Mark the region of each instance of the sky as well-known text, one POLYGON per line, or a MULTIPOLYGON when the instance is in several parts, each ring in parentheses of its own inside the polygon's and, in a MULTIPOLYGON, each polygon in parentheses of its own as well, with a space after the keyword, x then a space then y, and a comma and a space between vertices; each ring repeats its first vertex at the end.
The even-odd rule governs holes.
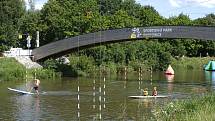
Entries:
POLYGON ((182 13, 189 16, 192 19, 200 18, 205 16, 207 14, 214 13, 215 11, 215 0, 135 0, 142 5, 150 5, 154 7, 160 14, 161 15, 167 18, 179 15, 181 13, 182 13))
MULTIPOLYGON (((43 6, 48 0, 34 0, 35 4, 35 9, 41 9, 43 6)), ((24 0, 27 4, 27 9, 29 9, 28 2, 28 0, 24 0)))
MULTIPOLYGON (((215 0, 136 0, 136 2, 141 4, 142 5, 149 5, 154 7, 159 13, 161 15, 167 18, 179 15, 181 13, 182 13, 189 16, 192 19, 200 18, 205 16, 206 14, 215 13, 215 0)), ((43 5, 48 1, 46 0, 34 0, 36 5, 35 6, 36 9, 41 9, 43 5)), ((24 0, 27 1, 29 0, 24 0)))

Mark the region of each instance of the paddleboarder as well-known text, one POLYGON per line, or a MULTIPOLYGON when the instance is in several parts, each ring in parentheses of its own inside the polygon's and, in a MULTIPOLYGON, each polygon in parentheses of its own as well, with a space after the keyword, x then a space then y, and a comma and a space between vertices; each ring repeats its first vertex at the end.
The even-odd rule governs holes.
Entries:
POLYGON ((38 79, 34 79, 34 84, 30 91, 31 92, 33 88, 36 92, 37 94, 38 95, 39 95, 39 91, 38 91, 40 83, 40 80, 38 79))

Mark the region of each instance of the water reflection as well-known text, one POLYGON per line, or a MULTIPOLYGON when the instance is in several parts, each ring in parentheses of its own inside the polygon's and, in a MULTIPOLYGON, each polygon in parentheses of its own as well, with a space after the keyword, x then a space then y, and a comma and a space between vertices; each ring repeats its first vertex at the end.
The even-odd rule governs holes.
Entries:
POLYGON ((165 74, 166 79, 168 82, 168 86, 167 84, 168 88, 168 93, 170 93, 168 94, 173 93, 173 89, 174 83, 173 85, 174 79, 174 75, 171 75, 165 74))
POLYGON ((40 100, 39 96, 23 95, 18 95, 16 96, 11 99, 14 103, 13 104, 15 108, 14 111, 15 109, 14 117, 16 117, 16 120, 22 119, 23 120, 39 120, 41 116, 42 112, 40 110, 40 100))
POLYGON ((214 71, 210 72, 212 73, 212 82, 215 82, 215 72, 214 71))
POLYGON ((157 99, 153 98, 155 99, 134 99, 131 101, 134 105, 135 104, 136 111, 133 112, 135 113, 131 115, 135 116, 134 119, 134 120, 143 121, 155 120, 152 114, 152 113, 154 109, 152 107, 160 104, 157 104, 157 102, 160 102, 164 100, 157 99))
POLYGON ((96 82, 94 77, 93 84, 93 108, 95 111, 96 105, 96 82))
POLYGON ((8 93, 6 87, 12 87, 13 85, 17 85, 17 82, 10 82, 1 83, 0 88, 1 103, 0 107, 4 108, 0 114, 0 120, 63 120, 67 121, 72 120, 74 121, 79 120, 83 121, 87 120, 130 120, 134 121, 150 120, 153 115, 153 109, 157 106, 161 106, 168 102, 169 100, 186 98, 191 95, 203 93, 212 88, 211 84, 215 85, 215 72, 205 72, 201 70, 197 71, 186 71, 181 73, 177 72, 177 76, 171 75, 165 75, 162 73, 153 72, 153 79, 151 72, 143 72, 139 71, 139 78, 137 72, 135 75, 127 74, 127 78, 123 73, 119 80, 107 78, 103 78, 103 76, 99 76, 99 78, 79 78, 79 80, 72 78, 67 79, 69 80, 47 81, 44 80, 42 85, 44 90, 46 93, 38 97, 25 95, 20 96, 12 93, 8 93), (151 94, 152 89, 154 86, 158 87, 158 93, 166 95, 167 94, 173 95, 173 98, 163 99, 158 98, 156 99, 148 99, 136 100, 128 98, 128 96, 135 95, 140 95, 140 90, 146 87, 149 88, 149 94, 151 94), (152 79, 153 85, 150 84, 152 79))
POLYGON ((36 114, 38 114, 40 111, 40 97, 38 96, 37 95, 35 99, 36 101, 35 106, 36 110, 36 114))
POLYGON ((105 110, 106 106, 106 104, 105 106, 106 102, 106 91, 105 93, 106 89, 105 91, 106 85, 106 78, 104 76, 104 78, 103 82, 104 80, 103 85, 103 107, 105 110))
POLYGON ((100 77, 97 81, 95 77, 94 76, 92 83, 91 81, 92 85, 92 88, 91 86, 92 90, 92 102, 88 105, 92 105, 92 109, 91 113, 93 113, 89 116, 93 119, 91 120, 104 120, 104 118, 105 112, 104 114, 106 107, 106 100, 107 102, 106 97, 106 77, 101 77, 100 75, 100 77), (97 86, 98 84, 98 88, 97 86), (97 92, 98 90, 98 94, 97 92))
POLYGON ((205 71, 205 79, 210 82, 211 82, 212 85, 215 90, 215 71, 205 71))
POLYGON ((171 75, 165 74, 166 80, 169 82, 173 82, 174 80, 174 75, 171 75))
POLYGON ((212 73, 212 84, 215 89, 215 72, 214 71, 210 72, 212 73))
POLYGON ((211 73, 210 71, 209 71, 205 71, 205 79, 210 82, 211 80, 211 76, 212 78, 211 73))
POLYGON ((80 119, 80 88, 79 84, 80 86, 79 78, 77 79, 78 83, 77 81, 78 84, 77 89, 77 94, 78 92, 77 97, 77 117, 79 121, 80 119))

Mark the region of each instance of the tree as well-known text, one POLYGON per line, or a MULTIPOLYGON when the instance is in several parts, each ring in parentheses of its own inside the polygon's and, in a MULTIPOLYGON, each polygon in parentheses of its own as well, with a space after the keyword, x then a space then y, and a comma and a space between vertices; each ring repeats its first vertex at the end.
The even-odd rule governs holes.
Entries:
POLYGON ((146 6, 142 7, 139 13, 138 20, 139 18, 141 26, 149 26, 158 25, 162 25, 164 22, 164 20, 154 8, 150 6, 146 6))
POLYGON ((96 0, 49 0, 48 2, 41 11, 41 23, 43 23, 46 28, 44 31, 44 38, 42 38, 44 43, 41 44, 51 43, 50 42, 81 34, 86 33, 93 31, 94 31, 94 28, 99 29, 98 24, 98 23, 102 23, 103 24, 99 24, 101 26, 107 22, 102 22, 104 18, 100 16, 98 10, 99 12, 98 6, 96 0))
POLYGON ((122 0, 97 0, 97 4, 98 4, 101 15, 111 15, 115 13, 116 11, 120 10, 122 2, 122 0))
POLYGON ((116 12, 110 19, 111 19, 110 28, 113 29, 120 28, 129 27, 133 27, 138 25, 138 20, 133 17, 128 15, 126 11, 120 10, 116 12))
POLYGON ((30 11, 34 11, 35 9, 35 1, 33 0, 28 0, 30 8, 30 11))
POLYGON ((199 18, 195 20, 194 19, 194 23, 193 21, 194 25, 199 25, 210 26, 214 26, 215 24, 215 16, 212 12, 212 14, 209 14, 202 18, 199 18))
MULTIPOLYGON (((36 31, 41 31, 43 30, 43 26, 40 23, 41 18, 40 17, 40 11, 28 11, 20 18, 19 23, 19 34, 22 34, 23 35, 22 39, 19 40, 19 45, 20 43, 19 47, 26 48, 26 41, 27 35, 33 36, 32 37, 32 45, 35 45, 35 41, 34 41, 36 38, 36 31)), ((36 46, 31 46, 34 47, 36 46)))
POLYGON ((188 25, 192 25, 192 21, 190 20, 189 16, 185 15, 182 13, 180 14, 178 15, 180 16, 174 17, 169 18, 169 20, 167 20, 166 24, 169 25, 182 25, 180 26, 188 25))
POLYGON ((135 17, 138 18, 139 16, 140 11, 142 7, 141 6, 140 4, 137 4, 135 0, 123 0, 121 6, 121 8, 119 8, 127 12, 129 16, 135 17))
POLYGON ((4 1, 0 1, 0 24, 0 51, 3 51, 9 49, 11 47, 15 47, 19 44, 17 42, 18 36, 18 29, 19 27, 18 22, 20 17, 24 14, 25 10, 25 6, 23 1, 21 0, 2 0, 4 1))
POLYGON ((187 39, 183 39, 182 42, 184 44, 187 54, 187 56, 192 57, 200 56, 199 55, 198 51, 199 53, 199 51, 203 46, 200 41, 201 40, 187 39))

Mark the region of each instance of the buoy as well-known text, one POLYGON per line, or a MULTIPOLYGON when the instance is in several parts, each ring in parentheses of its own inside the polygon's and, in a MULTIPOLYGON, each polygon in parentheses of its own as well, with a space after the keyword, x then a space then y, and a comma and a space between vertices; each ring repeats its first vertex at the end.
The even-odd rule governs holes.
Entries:
POLYGON ((174 75, 174 71, 172 67, 171 66, 170 64, 165 72, 165 74, 170 75, 174 75))

